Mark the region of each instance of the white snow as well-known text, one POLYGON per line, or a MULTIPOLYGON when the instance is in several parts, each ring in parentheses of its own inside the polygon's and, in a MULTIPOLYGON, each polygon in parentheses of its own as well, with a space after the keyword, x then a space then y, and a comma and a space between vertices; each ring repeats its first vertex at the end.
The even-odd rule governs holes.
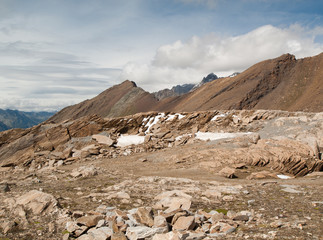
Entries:
POLYGON ((292 177, 285 175, 280 174, 276 176, 279 178, 282 179, 289 179, 292 177))
POLYGON ((178 115, 178 118, 179 120, 185 117, 186 116, 178 113, 175 115, 178 115))
POLYGON ((246 132, 240 133, 242 132, 236 133, 220 133, 204 132, 200 132, 200 131, 195 134, 195 138, 206 141, 209 140, 216 140, 228 138, 233 138, 240 137, 244 135, 251 134, 251 132, 246 132))
POLYGON ((168 115, 168 116, 166 120, 166 121, 170 121, 173 120, 177 115, 179 120, 185 117, 186 116, 179 113, 177 113, 173 115, 172 114, 168 115))
POLYGON ((225 117, 228 115, 224 114, 218 114, 220 115, 215 115, 211 120, 211 121, 215 121, 219 118, 221 117, 225 117))
POLYGON ((165 113, 159 113, 157 116, 149 118, 148 122, 146 123, 145 127, 148 127, 146 131, 145 132, 146 134, 149 133, 150 128, 154 125, 158 123, 160 119, 161 118, 165 116, 165 113))
POLYGON ((131 135, 122 135, 118 138, 117 142, 117 146, 122 147, 128 146, 133 144, 136 145, 144 143, 145 136, 131 135))

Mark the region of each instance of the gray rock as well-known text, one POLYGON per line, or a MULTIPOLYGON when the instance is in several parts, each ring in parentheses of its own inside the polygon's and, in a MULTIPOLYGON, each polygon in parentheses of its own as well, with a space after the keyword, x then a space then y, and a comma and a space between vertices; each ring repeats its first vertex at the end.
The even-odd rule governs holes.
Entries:
POLYGON ((91 229, 88 231, 88 235, 91 237, 93 237, 93 239, 98 240, 104 240, 108 239, 112 236, 113 232, 111 228, 106 227, 102 227, 100 228, 95 229, 91 229))
POLYGON ((158 233, 162 233, 164 232, 164 228, 151 228, 144 226, 139 226, 135 227, 128 227, 126 232, 126 236, 130 239, 128 240, 133 240, 149 238, 158 233))

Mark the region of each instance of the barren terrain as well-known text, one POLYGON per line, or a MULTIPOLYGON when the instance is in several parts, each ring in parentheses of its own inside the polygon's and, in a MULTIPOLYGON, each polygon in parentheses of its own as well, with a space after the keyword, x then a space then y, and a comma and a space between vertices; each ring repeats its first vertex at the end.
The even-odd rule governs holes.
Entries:
POLYGON ((210 111, 190 113, 148 113, 113 119, 103 119, 96 117, 88 117, 59 124, 45 124, 23 132, 11 130, 10 134, 4 132, 0 137, 2 141, 0 149, 2 156, 12 156, 1 159, 1 188, 0 197, 2 204, 0 209, 1 239, 183 239, 323 239, 323 177, 322 173, 323 113, 295 113, 276 111, 210 111), (62 133, 65 127, 69 137, 54 132, 62 133), (29 146, 23 139, 34 142, 29 146), (16 154, 9 155, 15 147, 16 154))

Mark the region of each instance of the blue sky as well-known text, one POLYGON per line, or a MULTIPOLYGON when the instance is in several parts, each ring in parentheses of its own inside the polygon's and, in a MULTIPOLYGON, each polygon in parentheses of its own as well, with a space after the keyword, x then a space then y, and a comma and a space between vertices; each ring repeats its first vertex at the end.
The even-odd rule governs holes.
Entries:
POLYGON ((220 76, 226 76, 237 71, 241 71, 262 60, 277 57, 288 52, 299 58, 316 55, 323 51, 323 1, 277 0, 124 0, 0 0, 0 108, 9 108, 23 110, 56 110, 92 97, 106 89, 127 79, 134 81, 145 90, 154 91, 178 84, 198 82, 211 71, 220 76))

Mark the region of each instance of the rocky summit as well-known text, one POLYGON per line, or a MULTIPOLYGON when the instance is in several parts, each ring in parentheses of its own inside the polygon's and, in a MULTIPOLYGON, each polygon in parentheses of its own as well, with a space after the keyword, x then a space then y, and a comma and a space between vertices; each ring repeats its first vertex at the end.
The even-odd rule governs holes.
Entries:
POLYGON ((323 163, 322 159, 323 139, 323 112, 293 112, 270 110, 213 110, 190 112, 149 112, 120 117, 105 118, 95 115, 91 115, 59 122, 49 121, 28 129, 13 129, 0 133, 0 201, 0 239, 131 239, 187 239, 322 239, 323 187, 323 163))

